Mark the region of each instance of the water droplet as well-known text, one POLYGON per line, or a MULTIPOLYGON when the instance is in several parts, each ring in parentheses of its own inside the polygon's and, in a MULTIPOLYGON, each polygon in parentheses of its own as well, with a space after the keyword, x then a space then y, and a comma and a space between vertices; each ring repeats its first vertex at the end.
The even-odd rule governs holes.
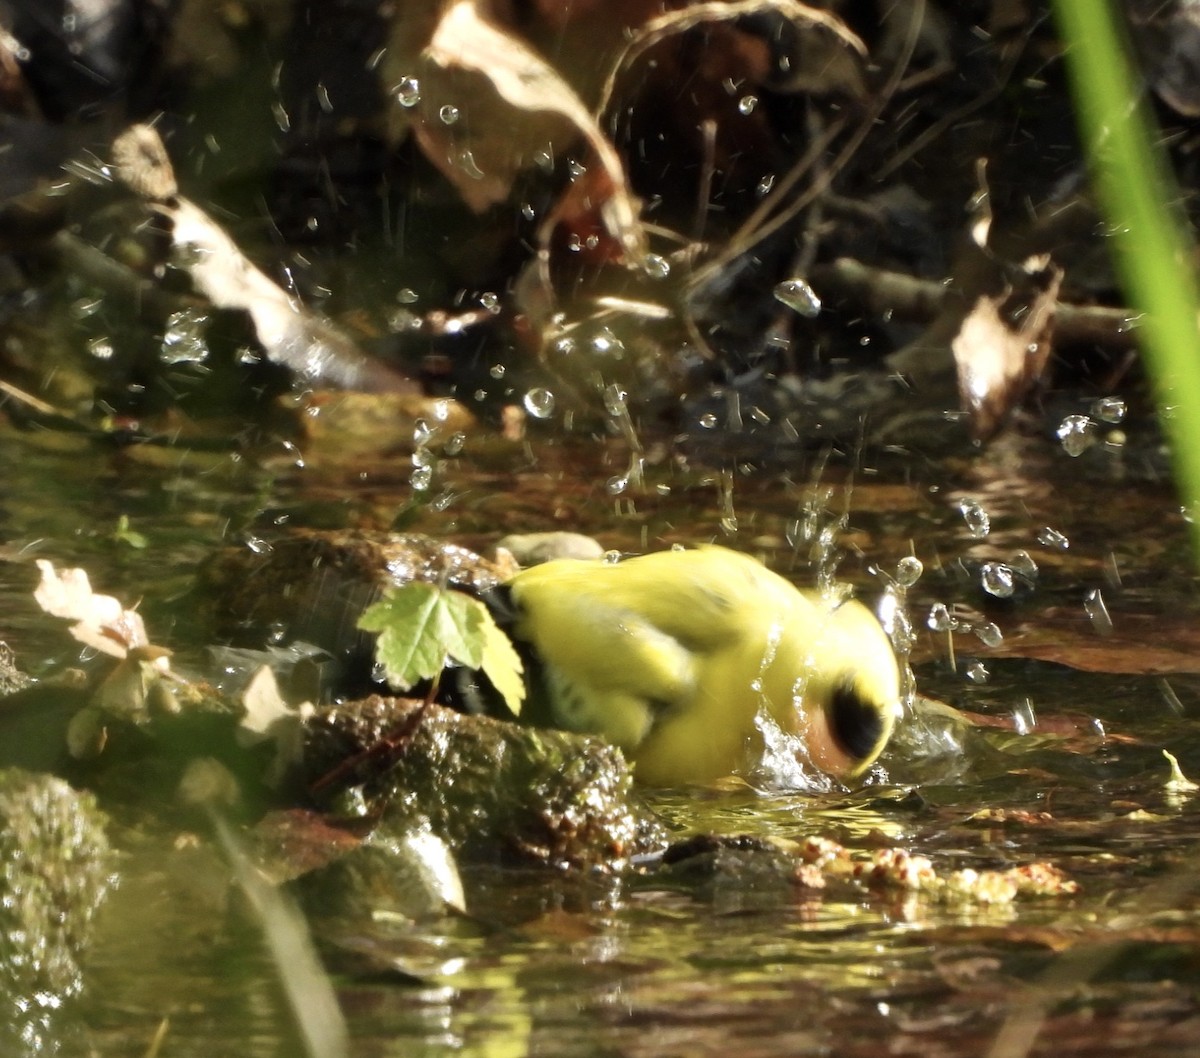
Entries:
POLYGON ((610 384, 604 389, 603 396, 604 406, 609 415, 620 416, 626 414, 627 393, 616 384, 610 384))
POLYGON ((441 122, 447 126, 455 124, 459 120, 460 112, 456 106, 449 104, 445 104, 439 108, 438 115, 441 122))
POLYGON ((990 518, 979 502, 972 498, 968 497, 961 499, 958 503, 958 508, 966 524, 968 531, 974 538, 982 539, 990 533, 990 518))
POLYGON ((564 357, 570 356, 576 352, 577 348, 576 344, 573 338, 569 336, 561 336, 552 343, 551 350, 554 354, 564 357))
POLYGON ((895 578, 897 585, 906 589, 912 587, 919 579, 923 572, 923 563, 914 556, 906 556, 897 563, 895 578))
POLYGON ((506 370, 505 366, 502 364, 495 364, 489 370, 489 374, 492 379, 499 380, 505 376, 506 370))
POLYGON ((1036 581, 1039 572, 1037 564, 1027 551, 1022 549, 1014 552, 1010 557, 1008 564, 1017 575, 1030 582, 1036 581))
POLYGON ((758 98, 753 95, 745 95, 738 102, 738 109, 741 114, 747 116, 753 113, 758 103, 758 98))
POLYGON ((467 436, 464 432, 456 432, 448 438, 443 448, 444 455, 453 457, 461 454, 465 447, 467 436))
POLYGON ((474 158, 473 151, 468 148, 464 148, 458 152, 456 161, 459 168, 473 179, 480 180, 484 178, 485 174, 479 167, 474 158))
POLYGON ((966 677, 973 682, 978 683, 985 683, 989 678, 990 674, 982 662, 978 660, 971 661, 966 670, 966 677))
POLYGON ((698 419, 698 425, 705 429, 712 429, 716 427, 718 423, 717 417, 714 413, 708 412, 700 415, 698 419))
POLYGON ((760 198, 764 197, 770 193, 774 186, 776 178, 774 173, 768 173, 761 178, 756 186, 756 195, 760 198))
POLYGON ((671 268, 670 263, 662 256, 655 254, 647 254, 643 261, 643 268, 646 274, 652 278, 657 279, 664 279, 669 276, 671 268))
POLYGON ((160 361, 165 364, 198 363, 207 359, 209 352, 205 337, 205 328, 208 316, 196 309, 187 309, 170 314, 167 319, 159 354, 160 361))
POLYGON ((1064 551, 1069 548, 1069 539, 1062 533, 1048 526, 1040 529, 1037 534, 1038 541, 1047 547, 1064 551))
POLYGON ((997 625, 992 622, 982 622, 972 626, 971 630, 978 639, 985 645, 992 648, 999 647, 1003 641, 1003 634, 997 625))
POLYGON ((416 446, 422 447, 428 444, 432 437, 433 431, 425 419, 418 417, 415 421, 413 431, 413 441, 416 446))
POLYGON ((1003 563, 993 562, 988 562, 983 564, 980 570, 980 578, 983 589, 997 598, 1010 598, 1014 592, 1014 576, 1012 568, 1003 563))
POLYGON ((393 333, 415 332, 422 329, 422 319, 408 309, 400 308, 391 313, 388 318, 388 326, 393 333))
POLYGON ((89 341, 87 346, 89 354, 99 360, 106 361, 112 359, 115 353, 115 349, 111 340, 107 337, 100 337, 89 341))
POLYGON ((499 314, 501 310, 501 304, 499 296, 493 292, 485 292, 480 295, 480 303, 483 308, 493 315, 499 314))
POLYGON ((624 360, 625 352, 625 344, 609 328, 605 327, 595 333, 588 341, 589 350, 595 355, 616 360, 624 360))
POLYGON ((627 475, 621 474, 609 478, 606 483, 606 490, 611 495, 619 495, 626 491, 629 485, 629 479, 627 475))
POLYGON ((573 181, 583 176, 587 171, 587 167, 577 160, 572 158, 568 162, 568 173, 571 180, 573 181))
POLYGON ((393 95, 399 105, 406 108, 412 108, 420 102, 421 96, 419 81, 414 77, 405 77, 393 88, 393 95))
POLYGON ((555 405, 555 397, 552 391, 543 387, 536 387, 529 390, 524 396, 523 403, 526 410, 533 418, 544 419, 549 418, 553 413, 555 405))
POLYGON ((71 314, 75 319, 82 320, 87 318, 98 312, 102 305, 102 300, 98 298, 81 298, 72 303, 70 309, 71 314))
POLYGON ((433 473, 433 468, 430 466, 420 466, 415 468, 410 477, 410 483, 413 489, 417 491, 425 491, 429 489, 432 483, 433 473))
POLYGON ((1092 589, 1085 594, 1084 603, 1085 611, 1092 622, 1093 626, 1100 635, 1110 635, 1113 630, 1113 624, 1100 590, 1092 589))
POLYGON ((815 318, 821 311, 821 302, 819 296, 804 279, 794 277, 776 284, 773 293, 775 298, 805 318, 815 318))
POLYGON ((957 627, 957 622, 951 615, 946 605, 940 602, 932 604, 927 620, 927 627, 936 632, 951 632, 957 627))
POLYGON ((520 207, 521 214, 526 220, 530 221, 534 220, 536 216, 535 210, 532 204, 526 203, 520 207))
POLYGON ((1117 424, 1123 421, 1127 413, 1127 404, 1122 398, 1109 396, 1099 399, 1094 402, 1090 410, 1094 417, 1106 423, 1117 424))
POLYGON ((395 300, 399 303, 405 305, 410 305, 415 303, 419 300, 419 296, 415 290, 407 287, 399 289, 395 296, 395 300))
POLYGON ((1060 424, 1056 432, 1064 450, 1072 457, 1077 457, 1089 448, 1096 440, 1096 429, 1093 420, 1083 415, 1068 415, 1060 424))

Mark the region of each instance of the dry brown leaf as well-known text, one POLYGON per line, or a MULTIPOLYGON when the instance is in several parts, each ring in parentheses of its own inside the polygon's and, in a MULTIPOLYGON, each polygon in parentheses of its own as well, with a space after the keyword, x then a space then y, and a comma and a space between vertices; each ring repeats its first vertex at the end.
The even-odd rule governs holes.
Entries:
POLYGON ((277 285, 244 255, 235 242, 203 209, 177 193, 175 178, 168 156, 157 131, 147 125, 133 125, 114 140, 112 152, 118 178, 169 220, 176 264, 189 275, 197 290, 216 307, 245 311, 249 315, 259 341, 270 361, 285 365, 307 382, 374 391, 415 390, 415 385, 367 356, 329 320, 311 311, 277 285))
POLYGON ((80 642, 115 658, 125 658, 130 650, 150 645, 142 620, 137 611, 126 609, 116 598, 93 592, 86 571, 78 568, 58 570, 48 560, 36 560, 42 577, 34 593, 35 600, 44 611, 52 616, 74 621, 69 633, 80 642))
POLYGON ((474 0, 455 0, 443 14, 422 57, 446 75, 470 74, 486 78, 502 105, 490 105, 483 94, 462 90, 459 97, 441 102, 445 89, 432 70, 422 78, 421 122, 417 129, 418 140, 430 161, 443 172, 473 209, 481 210, 506 198, 515 174, 533 163, 536 151, 547 151, 552 159, 555 146, 582 138, 607 179, 608 195, 598 206, 607 230, 621 246, 629 263, 639 264, 646 254, 645 234, 639 218, 640 208, 628 185, 621 160, 584 102, 551 66, 522 41, 481 17, 474 0), (458 119, 449 125, 440 116, 445 104, 459 107, 458 119))
POLYGON ((179 260, 200 292, 217 307, 243 310, 250 316, 257 337, 271 361, 286 365, 305 382, 314 383, 322 381, 351 389, 386 390, 404 388, 404 381, 369 358, 329 321, 305 308, 296 298, 284 291, 244 256, 233 240, 200 208, 182 196, 163 208, 172 221, 172 232, 179 260))
POLYGON ((1051 352, 1056 300, 1063 273, 1056 267, 1038 262, 1026 269, 1031 289, 1009 290, 999 297, 981 293, 951 343, 957 369, 961 403, 970 415, 973 435, 983 440, 998 431, 1011 409, 1021 402, 1041 377, 1051 352))
POLYGON ((1181 673, 1200 673, 1200 630, 1193 619, 1149 614, 1122 613, 1111 634, 1100 637, 1084 613, 1075 614, 1057 610, 1047 610, 1035 620, 1008 631, 1001 645, 987 652, 989 656, 1023 658, 1053 662, 1088 672, 1157 675, 1181 673))

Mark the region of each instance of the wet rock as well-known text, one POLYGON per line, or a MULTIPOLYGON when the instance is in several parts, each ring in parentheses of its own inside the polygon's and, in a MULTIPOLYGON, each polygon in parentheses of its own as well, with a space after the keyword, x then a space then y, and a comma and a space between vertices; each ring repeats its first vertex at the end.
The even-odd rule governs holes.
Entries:
POLYGON ((401 838, 381 838, 369 841, 323 867, 302 875, 289 886, 305 913, 311 917, 339 919, 368 928, 381 914, 409 922, 435 918, 451 910, 466 911, 463 889, 455 860, 443 840, 426 831, 415 831, 401 838))
POLYGON ((6 1010, 0 1021, 0 1054, 52 1053, 61 1037, 60 1021, 65 1002, 82 992, 83 978, 80 963, 91 935, 94 917, 108 889, 111 866, 103 818, 90 794, 79 793, 60 780, 11 768, 0 773, 0 1002, 6 1010))
POLYGON ((331 806, 350 794, 362 794, 362 813, 379 818, 376 837, 405 836, 426 825, 463 859, 574 867, 620 868, 632 857, 663 846, 662 826, 634 797, 631 773, 619 750, 598 739, 563 732, 532 729, 484 717, 467 717, 448 709, 407 700, 374 696, 320 713, 310 723, 305 767, 312 787, 331 806))
POLYGON ((343 688, 367 689, 371 683, 374 637, 358 630, 356 623, 363 610, 389 589, 414 581, 437 583, 477 593, 499 585, 509 571, 463 548, 419 535, 310 530, 218 554, 200 571, 199 588, 211 607, 216 634, 243 646, 303 642, 320 647, 336 660, 327 682, 343 682, 343 688))
POLYGON ((677 886, 713 904, 716 911, 724 914, 776 906, 790 899, 804 882, 798 879, 798 862, 796 852, 768 839, 752 835, 723 836, 703 834, 670 845, 662 856, 662 869, 651 876, 649 884, 677 886))
POLYGON ((496 546, 498 551, 502 549, 508 551, 521 566, 528 566, 563 558, 571 558, 585 560, 602 558, 605 552, 604 547, 593 538, 579 533, 560 531, 522 534, 511 534, 501 539, 496 546))
POLYGON ((16 660, 11 648, 4 642, 0 640, 0 697, 11 694, 28 686, 32 683, 32 679, 17 667, 16 660))

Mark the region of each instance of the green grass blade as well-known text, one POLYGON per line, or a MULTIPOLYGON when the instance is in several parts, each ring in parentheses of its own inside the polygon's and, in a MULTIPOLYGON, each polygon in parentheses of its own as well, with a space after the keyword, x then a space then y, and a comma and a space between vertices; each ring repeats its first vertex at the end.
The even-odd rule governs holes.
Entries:
POLYGON ((1109 0, 1055 0, 1054 8, 1067 50, 1065 58, 1074 93, 1081 133, 1092 163, 1099 202, 1113 230, 1115 265, 1132 307, 1143 315, 1138 321, 1139 342, 1154 387, 1163 427, 1170 446, 1177 485, 1190 519, 1194 557, 1200 565, 1200 400, 1200 301, 1192 260, 1190 228, 1180 204, 1180 194, 1162 152, 1150 133, 1151 125, 1133 73, 1126 44, 1109 0))

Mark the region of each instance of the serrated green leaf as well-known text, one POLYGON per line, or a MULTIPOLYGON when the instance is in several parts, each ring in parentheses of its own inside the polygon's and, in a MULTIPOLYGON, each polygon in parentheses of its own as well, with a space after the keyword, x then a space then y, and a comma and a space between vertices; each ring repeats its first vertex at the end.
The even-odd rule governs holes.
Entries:
POLYGON ((525 695, 524 668, 521 659, 507 635, 499 627, 485 607, 483 630, 484 643, 482 669, 514 716, 519 716, 525 695))
POLYGON ((462 593, 423 582, 413 582, 393 591, 364 611, 358 622, 359 629, 379 633, 376 645, 376 658, 383 667, 389 684, 399 690, 407 690, 420 680, 435 678, 450 659, 477 670, 483 665, 486 610, 480 602, 462 593))

